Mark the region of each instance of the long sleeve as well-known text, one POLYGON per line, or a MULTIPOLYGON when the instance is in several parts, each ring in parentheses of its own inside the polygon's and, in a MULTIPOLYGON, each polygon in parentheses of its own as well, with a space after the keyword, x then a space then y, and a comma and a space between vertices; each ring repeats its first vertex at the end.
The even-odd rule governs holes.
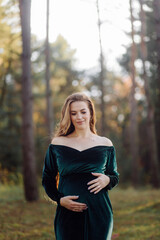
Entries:
POLYGON ((106 190, 110 190, 118 184, 119 180, 119 173, 117 171, 116 153, 114 146, 113 149, 111 149, 110 155, 106 165, 106 169, 105 174, 110 177, 110 181, 108 185, 106 186, 106 190))
POLYGON ((52 200, 57 202, 57 204, 60 204, 60 198, 64 196, 63 194, 58 191, 56 182, 57 184, 56 178, 58 173, 58 169, 55 157, 52 149, 50 144, 46 153, 43 170, 42 177, 42 184, 47 194, 52 200))

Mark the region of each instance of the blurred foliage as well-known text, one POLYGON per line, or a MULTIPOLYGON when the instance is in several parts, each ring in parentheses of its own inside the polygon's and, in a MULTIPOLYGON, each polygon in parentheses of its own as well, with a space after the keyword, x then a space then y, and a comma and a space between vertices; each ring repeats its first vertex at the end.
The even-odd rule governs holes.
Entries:
POLYGON ((18 185, 23 183, 23 178, 22 173, 18 172, 15 172, 11 171, 11 172, 7 169, 6 168, 2 168, 1 164, 0 166, 0 183, 2 183, 4 185, 10 185, 8 186, 18 185))
POLYGON ((18 13, 18 1, 1 1, 0 28, 1 26, 0 47, 1 45, 0 52, 0 152, 1 166, 6 169, 6 168, 10 171, 15 171, 20 168, 21 160, 21 142, 20 138, 21 132, 21 86, 20 81, 21 63, 20 59, 21 53, 21 46, 20 33, 18 30, 18 13))
MULTIPOLYGON (((22 112, 21 99, 21 44, 19 20, 18 0, 0 0, 1 5, 0 14, 0 25, 1 29, 0 44, 0 135, 0 153, 1 171, 5 171, 17 173, 22 173, 21 130, 21 116, 22 112)), ((120 76, 110 71, 105 70, 104 90, 105 94, 104 98, 105 102, 106 126, 106 132, 102 134, 111 139, 117 150, 117 155, 118 169, 120 173, 120 181, 126 185, 130 185, 131 165, 131 158, 129 142, 129 116, 130 110, 128 100, 131 84, 129 74, 130 46, 126 46, 126 52, 119 61, 124 70, 124 74, 120 76)), ((51 91, 53 107, 55 128, 60 118, 61 108, 66 97, 73 92, 84 91, 92 98, 96 108, 97 122, 97 132, 100 133, 100 120, 101 116, 100 105, 100 98, 101 94, 99 84, 100 69, 97 67, 93 69, 78 71, 75 67, 76 63, 75 54, 75 50, 71 48, 63 36, 58 36, 55 42, 50 43, 51 73, 51 91)), ((33 113, 35 141, 35 151, 39 176, 41 176, 44 156, 48 142, 51 137, 47 135, 46 123, 45 74, 45 42, 37 40, 36 36, 32 36, 32 54, 31 58, 32 64, 32 77, 34 110, 33 113)), ((139 145, 140 154, 139 159, 139 185, 149 184, 150 180, 149 162, 150 160, 148 154, 146 140, 146 108, 143 82, 140 78, 140 72, 138 72, 137 79, 136 99, 138 104, 139 145)), ((156 88, 154 82, 154 50, 154 38, 150 36, 150 41, 148 41, 149 57, 149 73, 152 93, 154 98, 156 88)), ((148 35, 154 36, 153 26, 150 26, 148 35)), ((148 18, 154 13, 151 11, 147 13, 148 18)))
MULTIPOLYGON (((22 108, 21 101, 21 51, 22 53, 21 44, 21 35, 19 23, 20 21, 19 16, 18 1, 1 1, 2 5, 0 19, 2 37, 0 39, 1 50, 0 54, 0 112, 0 155, 1 171, 6 172, 5 176, 10 174, 13 172, 22 172, 21 131, 22 122, 21 121, 22 108)), ((77 86, 72 82, 80 82, 80 72, 74 69, 75 57, 74 59, 75 50, 71 49, 68 43, 62 36, 58 36, 57 40, 53 43, 50 44, 51 72, 51 93, 53 100, 54 117, 55 125, 60 117, 61 108, 64 100, 70 93, 81 90, 81 86, 77 86)), ((34 106, 33 117, 34 121, 35 143, 36 147, 35 149, 38 168, 38 172, 41 173, 42 169, 44 150, 48 143, 48 139, 52 136, 46 136, 46 120, 45 116, 46 112, 45 85, 45 45, 44 41, 38 41, 35 36, 32 36, 32 57, 31 55, 32 66, 33 94, 34 106)), ((4 177, 1 182, 9 181, 8 177, 4 177)))
MULTIPOLYGON (((154 13, 154 0, 147 1, 143 1, 143 9, 145 13, 145 22, 141 23, 140 18, 140 8, 139 1, 137 0, 135 7, 133 2, 134 31, 134 37, 136 45, 136 60, 134 64, 136 70, 136 74, 135 81, 136 79, 135 98, 137 103, 138 113, 137 119, 138 125, 138 143, 139 157, 138 161, 139 165, 138 169, 139 181, 141 183, 149 184, 151 181, 151 169, 152 155, 156 154, 149 152, 148 141, 148 134, 147 129, 149 124, 147 121, 148 108, 147 104, 145 91, 144 86, 144 78, 143 65, 141 45, 141 24, 143 25, 143 29, 146 29, 146 35, 144 36, 144 40, 147 50, 147 58, 145 62, 146 72, 146 77, 149 85, 150 105, 153 106, 154 112, 154 121, 153 125, 155 129, 157 145, 158 150, 159 148, 159 132, 156 130, 159 129, 159 123, 156 119, 160 119, 159 103, 159 98, 158 94, 159 90, 159 78, 157 77, 158 69, 157 39, 158 39, 156 28, 156 21, 154 13), (139 11, 136 6, 139 6, 139 11)), ((125 52, 118 60, 119 64, 122 66, 124 74, 131 75, 130 71, 131 53, 131 44, 128 44, 125 48, 125 52)), ((129 132, 128 125, 128 114, 124 116, 126 117, 124 128, 124 132, 129 132)), ((159 154, 157 150, 157 154, 159 154)), ((160 167, 160 160, 159 165, 160 167)), ((127 34, 130 35, 130 33, 127 34)))

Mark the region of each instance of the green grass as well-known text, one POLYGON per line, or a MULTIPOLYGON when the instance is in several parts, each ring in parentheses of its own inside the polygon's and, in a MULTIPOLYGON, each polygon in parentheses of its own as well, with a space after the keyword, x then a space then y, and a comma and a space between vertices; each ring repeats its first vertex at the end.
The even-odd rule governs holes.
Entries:
MULTIPOLYGON (((23 194, 23 188, 19 186, 6 186, 0 185, 0 240, 49 240, 54 239, 54 233, 53 224, 56 205, 52 203, 47 199, 43 189, 40 187, 40 200, 37 202, 29 203, 25 201, 23 194)), ((160 240, 160 190, 144 189, 140 189, 136 190, 132 189, 121 189, 117 187, 110 192, 110 198, 112 203, 114 214, 114 230, 112 239, 121 240, 160 240)))
POLYGON ((114 226, 113 239, 124 240, 160 240, 160 190, 153 190, 137 189, 139 190, 131 189, 123 190, 118 188, 110 192, 110 196, 114 210, 114 226))

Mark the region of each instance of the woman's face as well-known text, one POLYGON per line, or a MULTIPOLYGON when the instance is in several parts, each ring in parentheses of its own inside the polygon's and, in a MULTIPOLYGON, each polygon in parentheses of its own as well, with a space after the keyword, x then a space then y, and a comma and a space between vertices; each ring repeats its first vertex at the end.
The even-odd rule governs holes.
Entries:
POLYGON ((86 102, 84 101, 77 101, 72 103, 71 102, 70 109, 70 113, 72 124, 74 125, 75 129, 84 129, 89 127, 90 123, 90 111, 86 102))

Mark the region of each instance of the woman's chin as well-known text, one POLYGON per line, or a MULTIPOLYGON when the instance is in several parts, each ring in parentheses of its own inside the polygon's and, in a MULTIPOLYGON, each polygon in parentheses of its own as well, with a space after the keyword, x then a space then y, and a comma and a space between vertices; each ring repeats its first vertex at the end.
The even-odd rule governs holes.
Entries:
POLYGON ((86 125, 84 124, 80 125, 77 125, 76 128, 79 129, 86 129, 86 125))

